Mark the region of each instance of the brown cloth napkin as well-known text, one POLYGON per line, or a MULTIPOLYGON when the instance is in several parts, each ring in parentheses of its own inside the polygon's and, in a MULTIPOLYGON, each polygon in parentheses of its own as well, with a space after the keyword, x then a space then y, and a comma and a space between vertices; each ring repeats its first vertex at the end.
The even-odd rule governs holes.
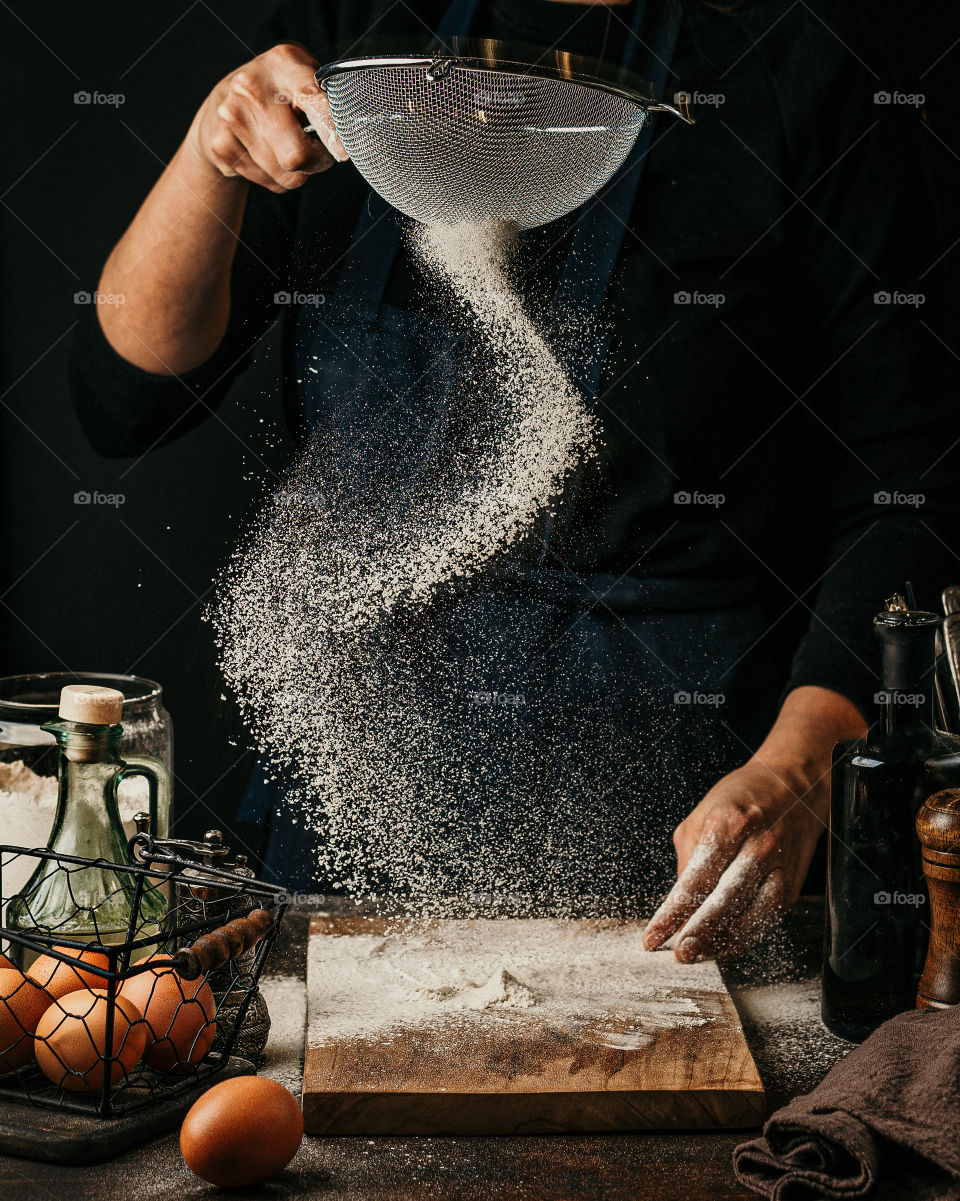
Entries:
POLYGON ((901 1187, 914 1201, 960 1201, 960 1005, 943 1010, 909 1011, 889 1020, 832 1069, 815 1090, 790 1102, 768 1119, 761 1137, 736 1147, 733 1167, 739 1182, 774 1201, 812 1201, 869 1197, 879 1181, 901 1187))

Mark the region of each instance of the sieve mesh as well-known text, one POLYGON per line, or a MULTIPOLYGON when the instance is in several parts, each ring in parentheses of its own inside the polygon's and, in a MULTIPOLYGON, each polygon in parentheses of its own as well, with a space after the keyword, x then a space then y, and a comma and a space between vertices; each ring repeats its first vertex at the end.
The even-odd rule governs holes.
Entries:
POLYGON ((426 224, 504 221, 523 229, 545 224, 573 210, 596 193, 627 157, 647 116, 643 106, 617 93, 569 81, 498 70, 467 67, 454 63, 440 77, 432 78, 424 66, 369 65, 332 75, 325 83, 339 136, 359 171, 379 194, 408 216, 426 224))

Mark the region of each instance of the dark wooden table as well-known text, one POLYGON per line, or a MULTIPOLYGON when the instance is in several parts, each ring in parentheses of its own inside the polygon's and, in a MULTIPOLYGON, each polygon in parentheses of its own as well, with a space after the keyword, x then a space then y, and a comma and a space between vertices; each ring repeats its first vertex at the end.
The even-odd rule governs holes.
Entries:
MULTIPOLYGON (((393 1201, 467 1201, 496 1198, 513 1201, 565 1201, 572 1198, 744 1201, 754 1195, 736 1185, 731 1168, 731 1151, 749 1132, 500 1137, 496 1138, 308 1138, 288 1171, 253 1192, 257 1198, 314 1197, 340 1201, 389 1198, 393 1201)), ((813 1087, 851 1045, 829 1035, 818 1022, 818 971, 823 904, 811 899, 802 901, 773 939, 743 964, 725 973, 765 1085, 771 1107, 813 1087)), ((53 1165, 0 1157, 0 1197, 14 1201, 170 1201, 233 1196, 198 1181, 182 1164, 174 1134, 106 1162, 83 1167, 53 1165)), ((265 1072, 295 1089, 302 1045, 303 985, 307 922, 314 909, 304 906, 290 911, 270 962, 263 987, 276 1019, 265 1072)))

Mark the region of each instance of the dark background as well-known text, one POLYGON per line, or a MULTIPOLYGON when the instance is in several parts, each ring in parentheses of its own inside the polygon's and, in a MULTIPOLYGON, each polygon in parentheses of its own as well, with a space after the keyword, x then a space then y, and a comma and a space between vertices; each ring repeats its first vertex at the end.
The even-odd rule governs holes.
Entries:
MULTIPOLYGON (((62 669, 134 672, 161 681, 177 732, 176 799, 179 833, 192 836, 224 818, 229 826, 251 764, 233 702, 222 698, 210 628, 200 619, 213 579, 262 493, 291 451, 280 413, 276 338, 269 336, 217 415, 196 432, 137 461, 102 459, 88 447, 72 412, 64 370, 70 333, 79 313, 74 293, 93 290, 104 259, 182 137, 204 96, 219 78, 249 58, 256 30, 273 5, 262 0, 180 0, 176 3, 3 0, 0 17, 5 60, 4 177, 0 198, 4 280, 0 334, 0 452, 4 545, 0 563, 0 674, 62 669), (123 506, 77 506, 73 494, 81 490, 124 494, 123 506), (75 92, 123 93, 120 107, 75 105, 75 92)), ((893 0, 855 0, 889 47, 901 90, 926 94, 928 155, 951 293, 960 281, 960 118, 955 81, 960 64, 960 15, 952 2, 906 6, 893 0)), ((955 309, 951 345, 960 348, 955 309)))

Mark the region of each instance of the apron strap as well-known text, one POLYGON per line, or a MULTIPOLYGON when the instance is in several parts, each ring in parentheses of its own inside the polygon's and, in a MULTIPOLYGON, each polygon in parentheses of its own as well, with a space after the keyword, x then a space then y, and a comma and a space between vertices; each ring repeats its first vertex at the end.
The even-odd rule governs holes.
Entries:
POLYGON ((400 213, 377 193, 370 189, 358 217, 336 289, 336 301, 339 311, 349 314, 358 321, 373 324, 379 313, 403 234, 403 220, 400 213))
MULTIPOLYGON (((650 146, 653 125, 648 117, 625 164, 584 207, 577 220, 555 297, 558 307, 569 310, 577 306, 598 320, 622 248, 650 146)), ((670 69, 682 19, 682 7, 673 0, 663 0, 654 6, 649 52, 651 57, 650 79, 656 97, 662 96, 670 69)), ((545 564, 554 536, 567 530, 572 522, 582 485, 582 463, 568 484, 566 502, 559 517, 547 512, 543 519, 539 564, 545 564)), ((581 390, 595 406, 612 337, 608 332, 601 340, 597 353, 588 362, 566 363, 581 390)), ((623 63, 626 69, 635 57, 645 5, 638 2, 623 63)))
MULTIPOLYGON (((584 207, 576 222, 565 265, 555 295, 559 307, 569 309, 575 306, 599 318, 610 282, 621 252, 650 146, 653 122, 647 117, 625 164, 584 207)), ((652 63, 649 74, 655 97, 662 96, 670 69, 682 19, 682 7, 672 0, 654 6, 650 48, 652 63)), ((582 369, 578 381, 589 398, 596 399, 610 339, 609 335, 602 344, 602 350, 582 369)), ((638 2, 622 66, 628 69, 636 54, 645 5, 638 2)))
MULTIPOLYGON (((357 221, 337 287, 337 303, 343 311, 351 311, 358 320, 373 324, 378 316, 403 233, 403 221, 400 214, 371 188, 357 221)), ((438 27, 436 37, 445 47, 454 37, 467 35, 478 5, 478 0, 452 0, 438 27)))

